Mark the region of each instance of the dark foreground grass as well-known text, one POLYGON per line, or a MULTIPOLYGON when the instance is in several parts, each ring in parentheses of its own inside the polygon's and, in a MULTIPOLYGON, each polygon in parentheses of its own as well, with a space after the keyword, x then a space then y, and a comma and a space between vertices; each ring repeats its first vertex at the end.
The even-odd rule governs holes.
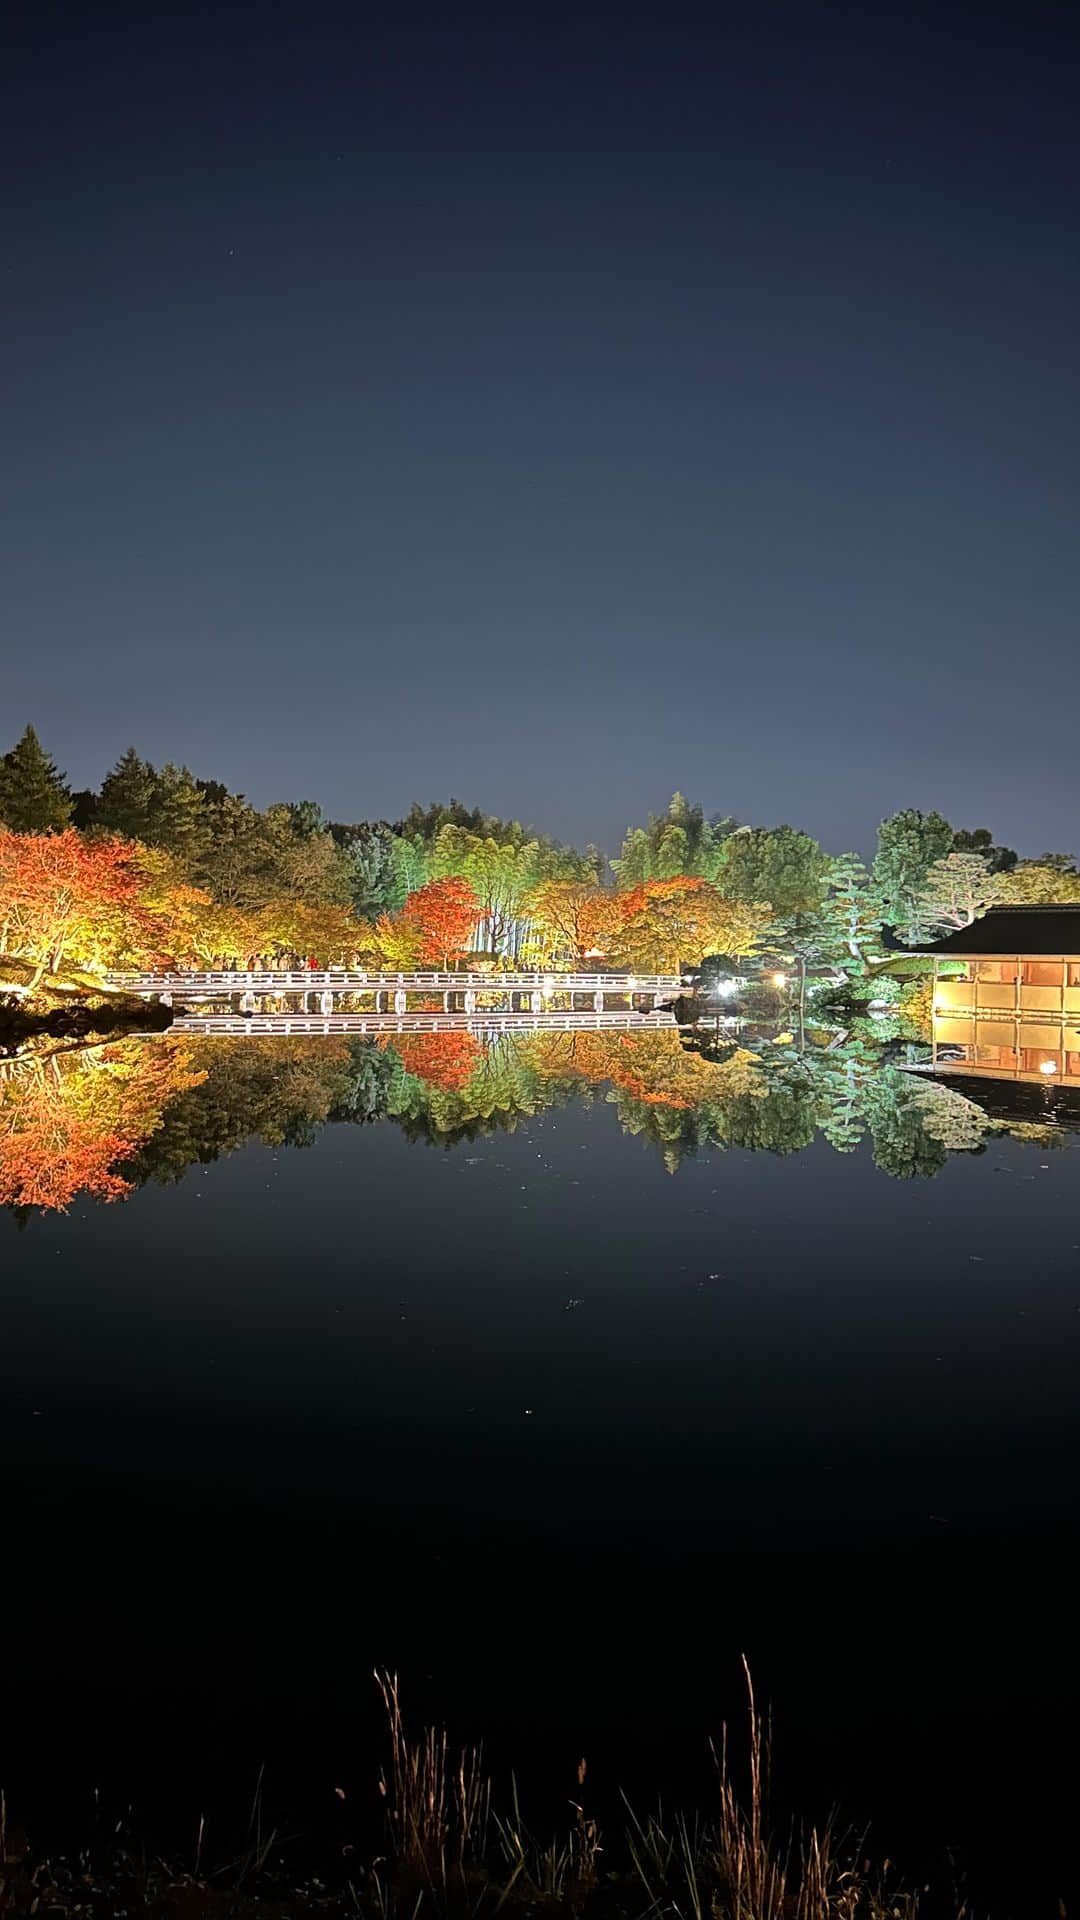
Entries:
POLYGON ((503 1804, 497 1802, 479 1750, 455 1751, 443 1730, 410 1735, 403 1719, 396 1676, 377 1675, 387 1711, 388 1751, 374 1784, 383 1820, 329 1848, 314 1867, 311 1841, 266 1820, 260 1777, 243 1838, 221 1858, 210 1859, 204 1824, 198 1821, 189 1860, 172 1859, 132 1840, 121 1823, 73 1853, 37 1852, 0 1797, 0 1916, 171 1917, 175 1920, 219 1916, 364 1915, 370 1920, 478 1920, 542 1913, 592 1916, 594 1920, 917 1920, 973 1920, 972 1910, 954 1887, 903 1888, 887 1860, 872 1865, 863 1838, 831 1821, 823 1827, 773 1827, 769 1815, 769 1732, 756 1710, 749 1672, 746 1777, 737 1785, 725 1738, 715 1751, 712 1804, 692 1813, 660 1808, 645 1814, 624 1801, 620 1818, 603 1830, 589 1810, 586 1763, 578 1768, 579 1799, 570 1801, 560 1831, 538 1833, 526 1822, 512 1780, 503 1804))

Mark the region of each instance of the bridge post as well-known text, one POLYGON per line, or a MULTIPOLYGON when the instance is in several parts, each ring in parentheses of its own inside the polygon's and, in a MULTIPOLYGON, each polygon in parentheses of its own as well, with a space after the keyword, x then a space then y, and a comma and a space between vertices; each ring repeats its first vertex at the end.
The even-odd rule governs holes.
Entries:
POLYGON ((332 990, 326 989, 320 994, 320 1010, 324 1016, 328 1016, 332 1014, 334 1005, 333 994, 332 990))
POLYGON ((450 992, 448 989, 443 992, 443 1009, 444 1013, 450 1013, 450 992))
POLYGON ((301 1012, 306 1015, 310 1011, 309 1003, 310 997, 308 991, 304 991, 301 996, 301 1012))
POLYGON ((254 993, 249 989, 241 995, 239 1006, 241 1013, 254 1013, 256 1009, 256 998, 254 993))
POLYGON ((531 994, 530 998, 531 1010, 535 1015, 543 1012, 543 993, 539 990, 534 990, 531 994))
POLYGON ((653 995, 653 1010, 658 1011, 662 1008, 664 1000, 663 994, 656 991, 653 995))
POLYGON ((395 991, 394 998, 394 1009, 396 1013, 403 1014, 407 1008, 407 994, 404 989, 399 988, 395 991))
POLYGON ((599 1013, 604 1011, 604 994, 602 989, 597 989, 594 994, 593 999, 594 1010, 599 1013))
POLYGON ((464 996, 464 1010, 466 1014, 471 1014, 475 1012, 476 1000, 476 994, 474 990, 470 989, 466 989, 464 996))

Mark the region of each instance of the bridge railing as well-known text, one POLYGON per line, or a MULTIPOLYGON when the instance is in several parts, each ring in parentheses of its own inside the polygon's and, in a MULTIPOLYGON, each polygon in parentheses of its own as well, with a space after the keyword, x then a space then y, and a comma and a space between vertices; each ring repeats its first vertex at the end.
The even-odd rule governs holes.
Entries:
POLYGON ((680 994, 685 984, 679 974, 585 971, 569 973, 526 971, 500 973, 432 971, 379 971, 337 968, 331 969, 276 969, 137 972, 110 975, 112 987, 135 992, 231 991, 302 992, 311 990, 439 992, 468 990, 481 992, 540 991, 548 994, 596 991, 680 994))
POLYGON ((515 1015, 489 1011, 467 1017, 430 1014, 402 1014, 397 1016, 349 1013, 322 1015, 286 1014, 268 1015, 186 1014, 175 1021, 169 1031, 174 1034, 252 1034, 260 1036, 349 1033, 370 1035, 464 1032, 480 1035, 505 1032, 677 1031, 674 1016, 669 1012, 634 1014, 623 1011, 586 1014, 555 1013, 515 1015))

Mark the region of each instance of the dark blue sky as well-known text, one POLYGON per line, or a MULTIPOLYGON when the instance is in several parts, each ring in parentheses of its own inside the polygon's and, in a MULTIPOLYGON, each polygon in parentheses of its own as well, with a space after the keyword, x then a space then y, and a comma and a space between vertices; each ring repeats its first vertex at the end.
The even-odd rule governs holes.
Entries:
POLYGON ((834 847, 869 843, 878 817, 902 804, 934 805, 1030 851, 1077 846, 1080 564, 1080 24, 1071 5, 794 4, 552 9, 284 4, 55 5, 30 0, 6 56, 1 745, 31 717, 76 785, 94 782, 128 742, 244 789, 258 802, 310 794, 341 818, 388 814, 447 793, 607 847, 678 786, 710 809, 807 825, 834 847))

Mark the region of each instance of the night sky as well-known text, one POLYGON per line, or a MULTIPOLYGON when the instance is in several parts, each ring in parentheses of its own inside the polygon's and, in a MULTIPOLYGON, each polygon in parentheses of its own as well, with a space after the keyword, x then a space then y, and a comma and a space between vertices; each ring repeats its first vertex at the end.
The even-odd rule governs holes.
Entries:
POLYGON ((1077 847, 1080 564, 1080 20, 1072 5, 784 4, 575 8, 245 4, 55 5, 35 0, 18 10, 5 50, 0 748, 31 718, 75 785, 95 784, 126 744, 226 781, 259 803, 308 795, 345 820, 386 815, 447 794, 607 849, 678 787, 713 811, 807 826, 833 848, 870 845, 878 818, 901 805, 939 806, 960 824, 986 824, 1024 852, 1077 847))

